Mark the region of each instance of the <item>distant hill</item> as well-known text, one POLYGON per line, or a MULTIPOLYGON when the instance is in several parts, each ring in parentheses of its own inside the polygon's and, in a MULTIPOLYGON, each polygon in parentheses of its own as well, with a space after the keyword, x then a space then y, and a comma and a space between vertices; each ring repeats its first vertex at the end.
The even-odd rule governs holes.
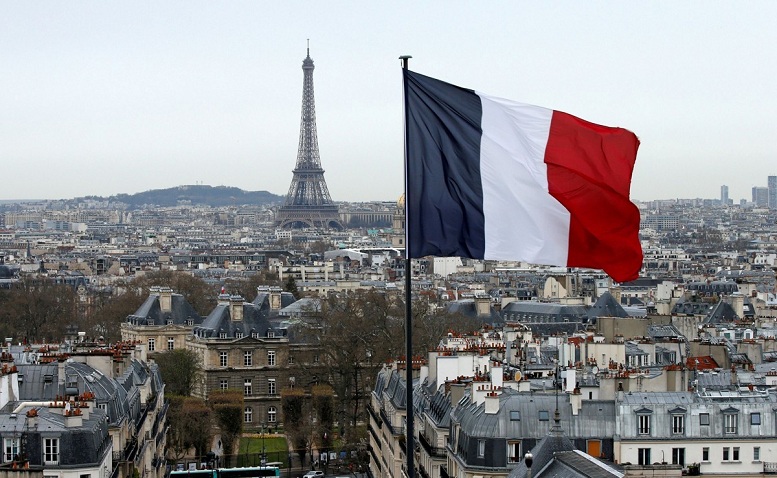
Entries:
POLYGON ((134 207, 145 205, 154 205, 164 207, 175 206, 181 204, 216 206, 245 205, 267 205, 280 203, 284 201, 286 197, 273 194, 267 191, 245 191, 236 187, 199 185, 182 185, 174 188, 151 190, 134 194, 120 194, 107 198, 95 197, 91 196, 85 199, 118 201, 134 207))

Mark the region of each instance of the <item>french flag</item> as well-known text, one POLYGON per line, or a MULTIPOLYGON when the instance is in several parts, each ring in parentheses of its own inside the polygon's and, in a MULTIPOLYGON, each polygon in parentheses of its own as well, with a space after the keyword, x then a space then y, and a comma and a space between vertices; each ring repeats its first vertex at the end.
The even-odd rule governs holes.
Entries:
POLYGON ((458 256, 479 259, 518 260, 536 264, 602 269, 619 283, 638 278, 643 258, 638 234, 640 219, 638 208, 629 200, 631 179, 639 143, 638 137, 628 130, 598 125, 562 112, 502 99, 459 87, 404 69, 406 129, 406 221, 409 257, 458 256))

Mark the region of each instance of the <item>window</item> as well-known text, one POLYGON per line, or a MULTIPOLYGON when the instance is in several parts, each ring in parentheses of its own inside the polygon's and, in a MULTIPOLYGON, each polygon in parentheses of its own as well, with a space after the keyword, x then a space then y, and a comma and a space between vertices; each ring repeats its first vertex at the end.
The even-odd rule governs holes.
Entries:
POLYGON ((684 421, 685 415, 672 415, 672 434, 684 434, 684 421))
POLYGON ((507 441, 507 447, 508 463, 516 463, 520 462, 522 458, 521 451, 521 441, 507 441))
POLYGON ((740 459, 740 447, 733 447, 732 450, 732 460, 735 461, 739 461, 740 459))
POLYGON ((513 421, 520 421, 520 411, 514 410, 512 411, 510 411, 510 420, 513 421))
POLYGON ((317 354, 315 354, 313 358, 313 362, 316 363, 320 362, 319 361, 319 355, 317 354))
POLYGON ((254 331, 251 332, 251 337, 255 339, 258 339, 259 337, 259 333, 254 331))
POLYGON ((4 438, 3 443, 3 462, 9 462, 14 461, 16 456, 19 452, 19 438, 4 438))
POLYGON ((295 385, 296 380, 294 376, 290 376, 288 379, 288 388, 293 389, 295 385))
POLYGON ((44 438, 44 465, 54 465, 58 464, 59 446, 59 438, 44 438))
POLYGON ((484 457, 485 453, 485 440, 481 440, 483 439, 479 440, 478 441, 478 457, 484 457))
POLYGON ((227 333, 225 332, 220 332, 219 334, 219 338, 222 339, 226 339, 227 337, 227 333))
POLYGON ((244 396, 251 396, 252 394, 252 380, 250 379, 245 379, 244 382, 244 396))
POLYGON ((728 414, 724 414, 724 434, 737 434, 738 415, 730 413, 728 414))
POLYGON ((650 415, 646 415, 638 415, 638 434, 643 435, 650 435, 650 415))
POLYGON ((277 393, 276 388, 276 379, 274 378, 268 378, 268 394, 270 395, 274 395, 277 393))
POLYGON ((252 419, 253 411, 251 407, 246 407, 244 410, 244 422, 247 423, 251 423, 252 419))
POLYGON ((758 412, 754 413, 751 413, 750 417, 751 425, 761 425, 761 414, 758 412))
POLYGON ((240 339, 244 337, 244 334, 241 332, 236 332, 235 337, 236 339, 240 339))
POLYGON ((275 361, 276 357, 276 354, 274 350, 268 350, 267 353, 267 363, 269 366, 273 366, 277 363, 275 361))
POLYGON ((174 346, 175 342, 173 337, 168 337, 167 342, 167 350, 174 350, 174 346))
POLYGON ((699 415, 699 421, 700 425, 705 426, 709 426, 710 422, 709 414, 707 413, 702 413, 700 414, 699 415))
POLYGON ((228 379, 220 379, 219 388, 223 391, 228 389, 228 379))
POLYGON ((268 330, 267 333, 267 337, 270 338, 274 338, 275 336, 274 331, 272 330, 268 330))
POLYGON ((549 419, 549 412, 546 410, 540 410, 538 413, 539 422, 540 421, 548 421, 549 419))
POLYGON ((702 451, 702 461, 707 462, 709 462, 709 447, 704 447, 702 451))
POLYGON ((730 452, 730 448, 728 447, 724 447, 723 450, 723 461, 729 461, 730 452))
POLYGON ((651 462, 651 448, 638 448, 638 465, 649 465, 651 462))
POLYGON ((155 338, 149 338, 148 341, 148 351, 151 352, 155 351, 155 338))
POLYGON ((685 448, 672 448, 672 464, 680 465, 684 467, 685 465, 685 448))
POLYGON ((586 453, 591 456, 598 458, 602 456, 602 440, 586 440, 586 453))
POLYGON ((252 351, 244 351, 244 366, 252 366, 252 351))
POLYGON ((753 460, 756 461, 760 461, 760 447, 754 447, 753 450, 753 460))
POLYGON ((275 423, 276 421, 277 411, 276 407, 272 406, 268 407, 267 418, 268 423, 275 423))
POLYGON ((219 363, 221 367, 227 367, 228 365, 228 353, 226 352, 219 352, 219 363))

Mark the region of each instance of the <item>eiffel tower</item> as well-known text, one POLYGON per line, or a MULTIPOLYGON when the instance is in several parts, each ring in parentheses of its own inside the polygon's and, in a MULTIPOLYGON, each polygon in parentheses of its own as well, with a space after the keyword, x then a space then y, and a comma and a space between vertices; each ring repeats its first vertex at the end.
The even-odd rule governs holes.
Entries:
POLYGON ((329 194, 320 160, 317 137, 313 80, 314 65, 307 48, 307 56, 303 61, 302 67, 304 76, 301 119, 298 154, 291 184, 284 205, 280 207, 276 215, 276 225, 282 228, 296 228, 309 227, 329 229, 343 229, 339 214, 338 206, 334 204, 329 194))

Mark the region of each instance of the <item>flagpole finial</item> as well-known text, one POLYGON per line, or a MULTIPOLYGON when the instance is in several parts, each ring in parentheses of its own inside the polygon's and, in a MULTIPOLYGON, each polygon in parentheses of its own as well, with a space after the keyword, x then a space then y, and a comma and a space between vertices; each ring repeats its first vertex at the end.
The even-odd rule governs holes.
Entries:
POLYGON ((412 58, 412 56, 408 55, 403 55, 398 58, 401 60, 402 60, 402 68, 404 69, 408 69, 408 63, 410 58, 412 58))

